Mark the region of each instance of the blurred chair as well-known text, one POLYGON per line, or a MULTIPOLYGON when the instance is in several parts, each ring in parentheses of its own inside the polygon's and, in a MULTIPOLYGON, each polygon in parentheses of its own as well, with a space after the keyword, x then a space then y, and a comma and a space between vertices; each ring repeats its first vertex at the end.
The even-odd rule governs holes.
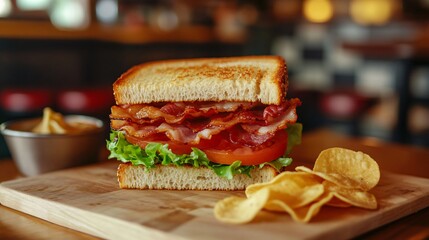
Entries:
POLYGON ((54 97, 52 93, 49 89, 29 89, 9 88, 11 89, 6 89, 0 92, 0 107, 3 113, 1 117, 5 118, 1 120, 8 120, 13 118, 30 117, 40 115, 44 107, 50 106, 54 105, 53 104, 54 97))
POLYGON ((63 90, 58 93, 56 99, 58 110, 65 113, 82 114, 96 115, 103 114, 108 114, 110 107, 114 104, 113 93, 111 86, 110 88, 87 88, 75 89, 63 90))
POLYGON ((353 135, 360 135, 359 124, 362 118, 365 111, 368 107, 372 101, 368 98, 352 90, 332 90, 321 95, 320 104, 321 113, 324 117, 325 125, 342 132, 353 135))
MULTIPOLYGON (((52 106, 54 98, 53 95, 49 89, 34 89, 12 88, 6 88, 0 92, 0 122, 4 122, 9 120, 21 118, 27 118, 36 117, 41 115, 44 107, 48 106, 52 106)), ((3 136, 0 136, 0 158, 10 156, 5 142, 3 136)))
POLYGON ((114 103, 113 91, 111 87, 91 88, 84 88, 63 90, 58 93, 56 98, 57 110, 64 114, 78 114, 89 115, 98 118, 104 122, 106 127, 106 133, 108 129, 107 129, 110 125, 109 116, 110 112, 110 108, 114 103))

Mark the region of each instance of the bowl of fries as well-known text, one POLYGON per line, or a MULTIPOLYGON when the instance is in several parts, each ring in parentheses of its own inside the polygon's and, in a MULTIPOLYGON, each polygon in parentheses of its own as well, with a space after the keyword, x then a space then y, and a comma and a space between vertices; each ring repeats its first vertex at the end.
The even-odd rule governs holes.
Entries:
POLYGON ((51 110, 50 108, 44 108, 43 117, 38 118, 14 120, 0 124, 0 131, 4 137, 12 157, 20 172, 26 176, 32 176, 61 169, 92 163, 98 161, 100 152, 104 139, 104 125, 103 121, 93 117, 81 115, 72 115, 64 116, 51 110))

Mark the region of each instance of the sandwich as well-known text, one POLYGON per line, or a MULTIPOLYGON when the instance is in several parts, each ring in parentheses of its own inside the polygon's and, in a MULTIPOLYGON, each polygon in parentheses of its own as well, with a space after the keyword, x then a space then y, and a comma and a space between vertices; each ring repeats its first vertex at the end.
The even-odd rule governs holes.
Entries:
POLYGON ((120 188, 143 189, 208 190, 242 190, 251 184, 269 181, 291 163, 292 159, 288 156, 293 146, 300 143, 302 126, 297 121, 296 107, 302 104, 298 98, 286 99, 288 84, 285 60, 277 56, 245 56, 240 57, 170 60, 145 63, 133 67, 119 77, 113 84, 113 89, 116 105, 111 107, 110 122, 111 131, 107 146, 110 153, 109 157, 120 161, 117 173, 120 188))

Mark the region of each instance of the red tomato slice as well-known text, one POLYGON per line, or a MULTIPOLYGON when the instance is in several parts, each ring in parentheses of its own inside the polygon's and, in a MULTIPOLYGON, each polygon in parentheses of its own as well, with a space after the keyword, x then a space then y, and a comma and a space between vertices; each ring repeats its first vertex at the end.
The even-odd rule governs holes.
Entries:
POLYGON ((242 165, 257 165, 265 162, 269 162, 274 160, 280 157, 285 153, 287 145, 287 135, 286 131, 280 131, 273 137, 275 138, 271 139, 272 145, 262 148, 255 150, 249 147, 244 147, 231 150, 205 149, 203 149, 210 161, 222 164, 227 164, 229 165, 238 160, 242 162, 242 165))
POLYGON ((126 137, 127 141, 131 143, 131 144, 138 145, 143 149, 145 148, 147 144, 151 142, 155 142, 163 144, 168 144, 170 149, 173 153, 181 155, 182 154, 188 154, 192 152, 192 148, 193 146, 185 144, 176 143, 168 140, 157 140, 159 139, 142 140, 138 138, 131 136, 127 135, 126 137))
MULTIPOLYGON (((202 145, 190 145, 177 143, 166 140, 141 140, 131 136, 127 136, 127 139, 130 143, 138 145, 143 148, 150 142, 157 142, 163 144, 168 144, 172 152, 176 154, 188 154, 192 151, 192 147, 196 147, 205 152, 210 161, 221 164, 225 164, 229 165, 238 160, 242 162, 242 165, 257 165, 266 162, 272 161, 282 156, 286 150, 287 144, 287 135, 286 131, 279 131, 270 141, 271 145, 267 144, 267 147, 259 147, 255 149, 247 146, 238 147, 234 146, 234 148, 226 146, 224 150, 207 147, 211 145, 206 142, 202 143, 202 145)), ((225 145, 226 140, 221 144, 225 145)), ((219 139, 215 140, 219 142, 219 139)))

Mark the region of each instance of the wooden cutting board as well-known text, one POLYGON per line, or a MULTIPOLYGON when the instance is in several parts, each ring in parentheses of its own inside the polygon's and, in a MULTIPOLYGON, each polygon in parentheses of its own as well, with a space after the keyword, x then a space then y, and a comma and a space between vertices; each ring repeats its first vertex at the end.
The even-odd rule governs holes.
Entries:
POLYGON ((287 214, 263 212, 253 222, 243 225, 231 225, 218 222, 213 215, 213 207, 218 200, 233 195, 243 195, 243 192, 205 191, 128 190, 119 189, 116 180, 116 162, 111 161, 100 164, 61 171, 38 176, 0 183, 0 204, 60 225, 103 238, 118 239, 247 239, 347 239, 358 235, 429 206, 429 179, 420 178, 383 172, 380 184, 372 190, 379 202, 379 209, 375 211, 352 208, 342 208, 324 207, 316 218, 309 224, 294 223, 287 214))

